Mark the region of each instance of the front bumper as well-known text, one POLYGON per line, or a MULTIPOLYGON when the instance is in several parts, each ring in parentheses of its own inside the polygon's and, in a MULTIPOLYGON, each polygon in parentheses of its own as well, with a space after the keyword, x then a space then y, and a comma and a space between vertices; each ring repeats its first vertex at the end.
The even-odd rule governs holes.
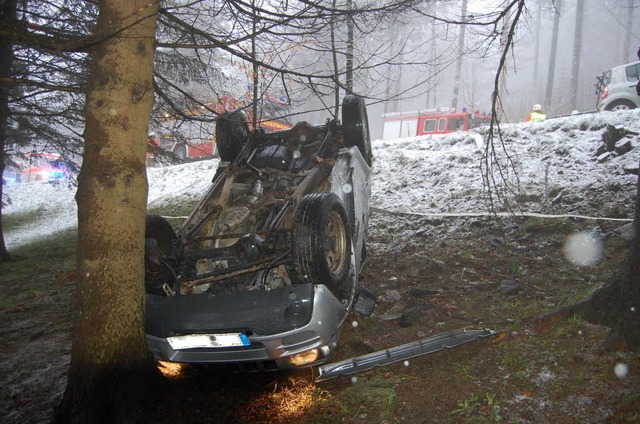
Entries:
POLYGON ((146 337, 148 347, 155 359, 176 362, 225 365, 235 364, 239 370, 261 370, 295 368, 287 360, 287 358, 314 348, 321 348, 323 352, 319 360, 306 366, 316 365, 323 362, 329 349, 337 343, 338 329, 348 314, 348 306, 343 304, 323 285, 302 284, 269 291, 252 291, 218 294, 211 296, 204 294, 166 297, 148 294, 146 300, 146 337), (238 332, 246 334, 252 345, 244 347, 218 348, 201 348, 173 350, 166 337, 190 334, 209 334, 238 332))

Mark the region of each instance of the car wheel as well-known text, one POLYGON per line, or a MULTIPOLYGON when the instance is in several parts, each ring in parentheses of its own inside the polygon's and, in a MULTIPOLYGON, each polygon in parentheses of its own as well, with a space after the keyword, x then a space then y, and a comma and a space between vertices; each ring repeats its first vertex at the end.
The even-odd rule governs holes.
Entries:
POLYGON ((345 291, 345 283, 348 278, 351 261, 351 235, 346 211, 339 197, 332 193, 313 193, 304 197, 295 211, 292 242, 292 261, 289 267, 290 277, 294 283, 301 283, 324 284, 336 295, 340 297, 345 291))
POLYGON ((156 215, 147 215, 146 221, 145 242, 145 285, 147 293, 163 295, 161 294, 166 294, 163 288, 165 283, 174 288, 176 278, 171 264, 175 262, 175 252, 178 240, 177 236, 170 224, 163 217, 156 215))
POLYGON ((609 111, 626 110, 635 109, 636 105, 632 102, 628 100, 617 100, 612 102, 611 104, 607 105, 606 110, 609 111))
POLYGON ((367 164, 371 167, 372 161, 372 150, 368 124, 368 120, 366 106, 362 98, 354 95, 348 95, 343 99, 342 110, 342 119, 345 144, 349 147, 356 146, 360 151, 367 164))
POLYGON ((242 111, 237 110, 232 112, 224 112, 217 118, 215 131, 217 151, 221 160, 231 162, 235 160, 245 143, 249 132, 248 124, 242 111))

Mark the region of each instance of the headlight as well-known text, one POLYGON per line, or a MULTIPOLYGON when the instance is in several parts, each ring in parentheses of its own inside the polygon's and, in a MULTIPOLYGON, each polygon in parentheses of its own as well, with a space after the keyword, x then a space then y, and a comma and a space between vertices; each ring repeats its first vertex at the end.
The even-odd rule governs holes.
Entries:
POLYGON ((321 358, 320 349, 314 348, 309 350, 292 356, 287 359, 290 364, 294 366, 299 367, 307 365, 312 363, 321 358))

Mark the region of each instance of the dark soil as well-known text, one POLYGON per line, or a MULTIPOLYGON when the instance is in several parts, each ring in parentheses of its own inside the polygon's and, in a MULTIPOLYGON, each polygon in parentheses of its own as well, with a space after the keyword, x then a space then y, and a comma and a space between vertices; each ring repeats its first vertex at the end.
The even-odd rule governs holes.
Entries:
MULTIPOLYGON (((150 411, 149 423, 293 423, 377 423, 486 422, 533 423, 623 423, 640 421, 640 355, 627 352, 605 352, 600 349, 608 330, 571 317, 541 335, 531 329, 533 318, 584 298, 605 281, 623 260, 628 242, 610 232, 622 224, 602 221, 468 218, 427 219, 375 213, 372 217, 367 266, 363 284, 381 298, 373 315, 367 318, 354 315, 348 318, 332 361, 349 358, 460 328, 496 330, 498 334, 459 347, 349 376, 314 384, 317 370, 309 369, 293 373, 251 374, 213 374, 185 366, 161 367, 167 384, 158 388, 156 410, 150 411), (562 257, 563 240, 574 231, 597 229, 604 237, 604 258, 591 268, 576 267, 562 257)), ((73 276, 42 276, 26 281, 17 281, 2 289, 3 298, 19 299, 2 310, 0 361, 0 421, 4 423, 46 423, 63 392, 70 349, 70 314, 73 276)))

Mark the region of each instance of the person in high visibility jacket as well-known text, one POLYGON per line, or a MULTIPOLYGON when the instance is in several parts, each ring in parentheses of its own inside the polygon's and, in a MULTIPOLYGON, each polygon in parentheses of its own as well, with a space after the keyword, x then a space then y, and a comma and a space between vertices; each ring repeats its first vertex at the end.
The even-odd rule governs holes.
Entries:
POLYGON ((546 118, 546 114, 544 114, 542 110, 542 106, 539 104, 535 104, 533 107, 532 112, 527 116, 526 121, 527 122, 541 122, 545 120, 546 118))

